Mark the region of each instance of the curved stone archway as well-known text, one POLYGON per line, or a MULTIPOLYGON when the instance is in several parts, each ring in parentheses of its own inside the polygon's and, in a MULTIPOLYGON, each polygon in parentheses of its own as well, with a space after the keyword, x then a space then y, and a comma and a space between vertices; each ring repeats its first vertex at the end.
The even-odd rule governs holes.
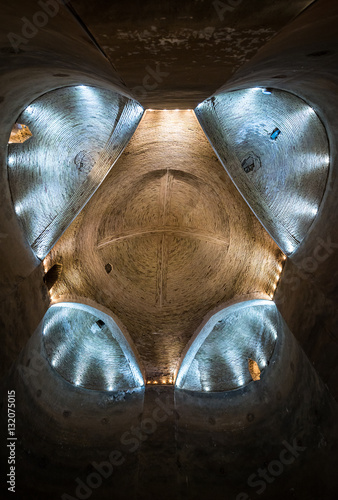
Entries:
POLYGON ((15 211, 23 227, 25 235, 32 249, 40 259, 44 258, 60 236, 99 186, 121 153, 136 129, 144 109, 135 101, 116 92, 85 85, 78 85, 54 90, 43 95, 30 104, 21 114, 17 121, 28 126, 33 136, 23 143, 8 144, 8 176, 15 211))
POLYGON ((132 349, 119 328, 112 318, 106 314, 90 306, 73 302, 61 302, 51 306, 44 318, 42 331, 44 348, 48 359, 55 371, 71 384, 94 390, 115 391, 133 389, 144 385, 143 377, 132 349))
POLYGON ((191 109, 176 111, 147 111, 127 148, 100 188, 45 259, 46 270, 57 263, 62 263, 62 272, 58 281, 50 290, 52 300, 57 301, 68 297, 89 298, 111 310, 126 326, 145 368, 147 383, 172 383, 181 355, 194 332, 209 312, 223 303, 240 296, 259 293, 266 298, 272 297, 282 269, 283 254, 248 208, 215 155, 191 109))
POLYGON ((208 392, 222 392, 242 388, 253 380, 250 369, 250 361, 256 363, 261 373, 268 364, 274 350, 281 324, 279 314, 274 302, 266 300, 251 300, 234 304, 214 314, 198 333, 184 357, 176 378, 176 388, 181 389, 208 392))
POLYGON ((309 231, 319 210, 324 193, 328 176, 330 156, 328 139, 324 126, 312 107, 294 94, 276 89, 255 87, 231 92, 220 91, 196 107, 195 112, 205 132, 221 161, 245 200, 266 229, 285 253, 289 255, 295 252, 309 231))

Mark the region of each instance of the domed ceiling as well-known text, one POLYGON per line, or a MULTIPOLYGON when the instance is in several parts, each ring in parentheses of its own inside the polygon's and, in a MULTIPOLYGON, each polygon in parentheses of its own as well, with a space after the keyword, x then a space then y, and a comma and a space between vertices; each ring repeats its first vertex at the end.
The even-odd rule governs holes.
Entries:
POLYGON ((251 298, 270 298, 276 286, 283 254, 250 211, 215 155, 192 110, 172 111, 146 111, 131 141, 98 190, 80 214, 57 243, 45 261, 45 268, 49 269, 55 263, 62 264, 61 277, 51 289, 52 302, 72 300, 102 307, 116 315, 129 333, 134 343, 144 367, 148 383, 162 381, 172 383, 186 345, 207 314, 230 301, 251 298))

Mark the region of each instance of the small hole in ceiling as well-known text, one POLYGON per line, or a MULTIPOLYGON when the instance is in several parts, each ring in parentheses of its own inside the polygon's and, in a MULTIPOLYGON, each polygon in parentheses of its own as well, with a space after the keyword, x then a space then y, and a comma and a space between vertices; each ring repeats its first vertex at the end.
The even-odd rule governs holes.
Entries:
POLYGON ((48 270, 43 279, 44 282, 49 290, 52 288, 59 278, 61 274, 62 269, 62 265, 60 264, 55 264, 48 270))
POLYGON ((112 270, 112 265, 109 263, 108 263, 105 265, 105 269, 108 275, 112 270))

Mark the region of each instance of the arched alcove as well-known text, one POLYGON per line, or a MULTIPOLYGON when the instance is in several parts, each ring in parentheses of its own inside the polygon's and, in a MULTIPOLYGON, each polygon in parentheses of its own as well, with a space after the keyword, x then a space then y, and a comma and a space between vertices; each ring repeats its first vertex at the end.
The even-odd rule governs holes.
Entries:
POLYGON ((274 351, 278 333, 281 328, 281 322, 279 314, 273 301, 259 299, 236 303, 214 314, 196 335, 189 348, 181 364, 176 381, 176 388, 204 392, 216 392, 229 391, 240 388, 248 384, 253 380, 251 366, 253 360, 261 372, 267 366, 274 351))
POLYGON ((303 100, 291 93, 272 88, 262 88, 256 87, 231 92, 221 91, 199 105, 195 111, 200 123, 219 158, 245 200, 263 225, 283 251, 289 255, 295 251, 307 234, 318 212, 325 189, 329 170, 329 144, 325 129, 320 119, 313 109, 303 100))
POLYGON ((56 89, 43 95, 30 104, 15 121, 26 124, 32 135, 29 140, 22 143, 12 143, 8 145, 8 174, 14 209, 23 227, 25 235, 33 251, 42 260, 104 179, 132 136, 142 116, 143 109, 137 102, 118 93, 91 86, 80 85, 56 89))
POLYGON ((134 353, 117 324, 111 317, 101 311, 87 305, 71 302, 61 302, 51 306, 44 318, 42 332, 46 356, 55 371, 71 384, 88 389, 96 390, 113 391, 133 389, 144 385, 143 377, 134 353))

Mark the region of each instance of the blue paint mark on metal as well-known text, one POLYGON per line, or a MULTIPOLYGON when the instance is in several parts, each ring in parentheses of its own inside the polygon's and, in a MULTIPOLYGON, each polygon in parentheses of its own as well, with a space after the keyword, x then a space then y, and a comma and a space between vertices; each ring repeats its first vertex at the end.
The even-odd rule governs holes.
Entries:
POLYGON ((278 136, 281 134, 281 130, 280 130, 277 128, 275 128, 271 134, 270 137, 271 140, 277 140, 278 136))

